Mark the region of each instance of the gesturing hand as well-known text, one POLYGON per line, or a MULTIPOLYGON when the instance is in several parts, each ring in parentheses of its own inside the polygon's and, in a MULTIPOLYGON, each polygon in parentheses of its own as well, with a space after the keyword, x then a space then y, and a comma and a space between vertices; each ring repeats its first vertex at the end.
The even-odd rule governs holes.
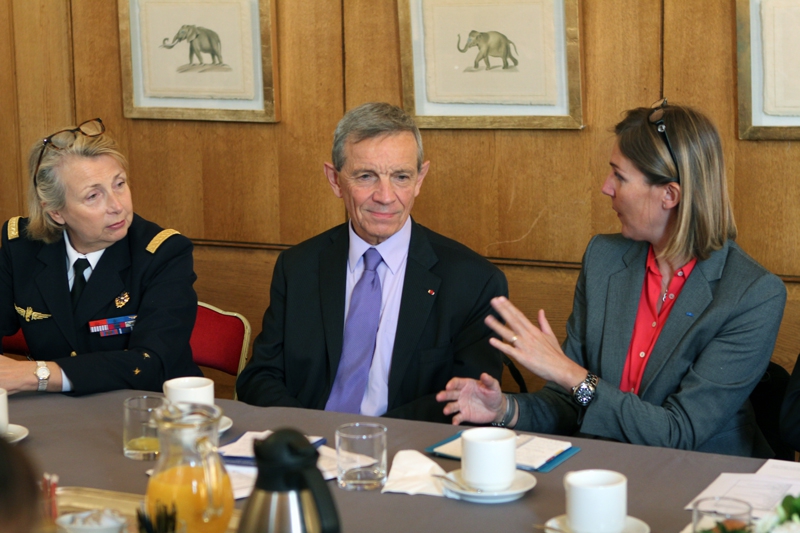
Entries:
POLYGON ((444 391, 439 392, 436 396, 436 400, 440 402, 448 402, 443 409, 445 415, 454 414, 453 424, 457 425, 463 422, 484 423, 490 423, 500 418, 504 412, 503 401, 503 395, 501 391, 499 382, 488 374, 484 373, 480 375, 480 381, 468 378, 453 378, 448 382, 444 391))
POLYGON ((557 383, 567 391, 585 379, 587 371, 564 354, 547 320, 543 309, 538 312, 538 328, 524 314, 507 299, 503 297, 497 297, 491 300, 492 306, 506 323, 502 323, 492 315, 486 316, 485 323, 498 334, 500 338, 490 338, 490 344, 521 364, 526 368, 543 379, 557 383))

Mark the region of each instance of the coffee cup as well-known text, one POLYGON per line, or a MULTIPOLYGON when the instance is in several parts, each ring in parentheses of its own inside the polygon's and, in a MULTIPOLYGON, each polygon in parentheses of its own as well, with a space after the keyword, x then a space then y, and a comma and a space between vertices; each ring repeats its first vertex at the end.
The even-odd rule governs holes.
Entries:
POLYGON ((214 384, 213 380, 203 377, 181 377, 165 381, 163 385, 163 391, 168 400, 173 403, 180 402, 196 403, 210 405, 214 405, 214 384))
POLYGON ((511 486, 514 480, 516 471, 516 435, 514 431, 503 428, 487 427, 466 430, 461 435, 462 454, 461 461, 461 478, 470 487, 487 492, 494 492, 506 490, 511 486))
POLYGON ((9 419, 8 408, 8 401, 7 399, 8 395, 6 390, 0 387, 0 439, 8 432, 9 419))
POLYGON ((566 502, 567 522, 569 529, 572 533, 618 533, 623 532, 627 516, 627 479, 623 474, 609 470, 593 469, 569 472, 564 476, 564 485, 566 493, 566 502))

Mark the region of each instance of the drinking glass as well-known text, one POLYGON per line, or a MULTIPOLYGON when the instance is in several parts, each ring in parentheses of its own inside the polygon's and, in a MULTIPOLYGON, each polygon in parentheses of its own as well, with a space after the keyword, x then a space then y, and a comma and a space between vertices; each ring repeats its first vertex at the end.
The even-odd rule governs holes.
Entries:
POLYGON ((752 509, 750 504, 744 501, 733 498, 717 496, 697 500, 693 506, 693 533, 703 533, 709 531, 718 531, 717 526, 721 523, 726 527, 725 531, 743 530, 750 531, 752 509))
POLYGON ((159 451, 158 435, 156 422, 153 418, 154 411, 163 405, 165 401, 162 397, 148 396, 139 396, 126 399, 124 405, 123 448, 125 457, 137 460, 153 460, 157 458, 159 451))
POLYGON ((339 486, 348 490, 369 490, 378 489, 384 486, 387 476, 387 428, 383 425, 371 423, 352 423, 339 426, 336 431, 337 469, 337 479, 339 486))

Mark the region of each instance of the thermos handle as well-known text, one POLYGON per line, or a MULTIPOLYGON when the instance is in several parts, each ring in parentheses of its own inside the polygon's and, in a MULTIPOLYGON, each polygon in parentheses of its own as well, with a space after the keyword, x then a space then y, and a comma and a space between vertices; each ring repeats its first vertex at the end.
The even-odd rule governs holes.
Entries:
POLYGON ((310 466, 302 470, 302 475, 308 488, 311 492, 314 498, 320 518, 321 529, 321 533, 340 533, 340 527, 338 513, 331 494, 325 481, 316 466, 310 466))
POLYGON ((207 505, 203 513, 203 521, 206 523, 222 515, 224 511, 224 481, 225 471, 221 459, 217 453, 217 449, 207 437, 203 437, 197 440, 196 446, 200 456, 202 463, 207 496, 207 505))

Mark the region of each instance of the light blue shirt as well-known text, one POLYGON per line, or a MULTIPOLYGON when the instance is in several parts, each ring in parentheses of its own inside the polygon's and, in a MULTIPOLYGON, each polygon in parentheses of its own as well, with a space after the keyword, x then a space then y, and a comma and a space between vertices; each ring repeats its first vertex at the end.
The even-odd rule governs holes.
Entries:
MULTIPOLYGON (((403 227, 388 239, 375 247, 381 255, 383 262, 378 266, 377 271, 381 282, 382 294, 381 313, 373 358, 369 373, 367 388, 361 404, 361 415, 381 416, 387 411, 388 401, 388 382, 401 302, 411 234, 411 220, 409 216, 403 227)), ((354 231, 351 222, 349 226, 349 250, 347 268, 345 312, 345 323, 349 312, 350 299, 354 288, 364 271, 363 255, 371 245, 359 237, 354 231)))

